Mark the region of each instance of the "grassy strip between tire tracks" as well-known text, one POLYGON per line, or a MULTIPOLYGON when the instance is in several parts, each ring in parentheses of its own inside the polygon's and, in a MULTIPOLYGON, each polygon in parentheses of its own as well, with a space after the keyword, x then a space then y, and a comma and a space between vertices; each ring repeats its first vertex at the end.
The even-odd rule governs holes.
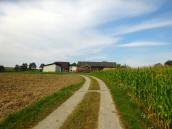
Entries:
POLYGON ((64 88, 49 96, 45 97, 37 102, 25 108, 20 111, 17 112, 10 115, 2 121, 0 123, 0 129, 28 129, 32 127, 37 124, 37 123, 43 119, 50 113, 66 100, 77 90, 83 85, 84 81, 84 78, 83 81, 81 83, 77 84, 71 85, 68 87, 64 88))
POLYGON ((76 108, 73 112, 64 123, 62 127, 59 129, 96 129, 98 124, 98 115, 100 103, 100 93, 94 92, 88 92, 85 96, 83 100, 76 108))
POLYGON ((91 83, 89 89, 90 90, 100 90, 99 84, 98 84, 97 80, 93 79, 95 78, 90 77, 91 81, 91 83))

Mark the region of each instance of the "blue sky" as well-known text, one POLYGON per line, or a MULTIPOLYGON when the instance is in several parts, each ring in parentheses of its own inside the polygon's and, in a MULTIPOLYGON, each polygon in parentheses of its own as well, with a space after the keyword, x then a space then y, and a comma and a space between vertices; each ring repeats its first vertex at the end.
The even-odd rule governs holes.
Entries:
POLYGON ((172 0, 93 0, 95 1, 89 0, 41 0, 0 0, 0 65, 11 66, 25 62, 29 63, 34 61, 38 64, 43 63, 51 63, 55 61, 68 61, 75 62, 80 60, 85 61, 114 61, 118 63, 125 64, 136 67, 139 66, 148 66, 157 63, 163 63, 168 60, 172 59, 172 0))

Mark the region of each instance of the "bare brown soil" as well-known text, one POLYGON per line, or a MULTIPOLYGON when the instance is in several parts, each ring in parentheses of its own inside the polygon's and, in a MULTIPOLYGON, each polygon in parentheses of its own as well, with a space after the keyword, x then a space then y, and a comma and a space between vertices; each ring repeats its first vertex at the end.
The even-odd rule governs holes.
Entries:
POLYGON ((10 113, 15 112, 20 109, 29 105, 45 96, 46 96, 67 86, 81 82, 82 78, 77 75, 66 75, 46 74, 30 74, 12 73, 1 73, 0 76, 0 120, 5 116, 9 114, 10 113))

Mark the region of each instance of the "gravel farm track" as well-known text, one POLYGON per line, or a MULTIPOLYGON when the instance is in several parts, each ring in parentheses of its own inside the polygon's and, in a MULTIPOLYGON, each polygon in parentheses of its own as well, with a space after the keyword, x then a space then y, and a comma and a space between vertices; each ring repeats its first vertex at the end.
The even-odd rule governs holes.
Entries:
POLYGON ((91 82, 89 77, 83 76, 85 79, 86 80, 83 86, 78 91, 77 90, 73 96, 72 96, 59 107, 53 112, 43 120, 36 125, 33 129, 60 129, 64 122, 76 107, 82 100, 85 94, 89 92, 100 92, 101 97, 100 104, 100 109, 98 117, 98 129, 123 129, 123 128, 120 121, 119 116, 114 103, 112 99, 112 97, 109 90, 106 85, 103 81, 95 77, 93 78, 96 79, 100 87, 100 90, 89 90, 90 82, 91 82))

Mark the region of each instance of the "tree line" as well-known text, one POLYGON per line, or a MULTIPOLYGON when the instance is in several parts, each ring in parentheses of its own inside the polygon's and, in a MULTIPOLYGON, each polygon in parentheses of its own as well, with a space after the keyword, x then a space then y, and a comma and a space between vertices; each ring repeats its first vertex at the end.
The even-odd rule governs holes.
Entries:
MULTIPOLYGON (((29 71, 38 70, 37 67, 36 63, 34 62, 28 64, 26 63, 22 63, 22 65, 18 65, 17 63, 13 69, 12 67, 10 71, 9 68, 5 67, 2 65, 0 65, 0 72, 11 71, 27 71, 31 70, 29 71)), ((44 64, 42 64, 38 67, 41 69, 43 68, 44 64)))
POLYGON ((37 66, 36 67, 36 63, 33 62, 28 65, 27 63, 23 63, 20 67, 20 65, 16 65, 14 68, 15 71, 24 71, 31 70, 35 70, 37 66))

